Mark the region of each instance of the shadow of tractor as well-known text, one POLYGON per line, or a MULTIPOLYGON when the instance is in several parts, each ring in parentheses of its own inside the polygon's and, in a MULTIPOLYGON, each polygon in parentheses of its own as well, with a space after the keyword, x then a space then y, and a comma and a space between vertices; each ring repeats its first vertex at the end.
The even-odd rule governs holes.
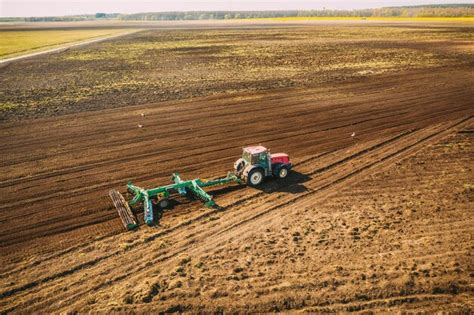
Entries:
POLYGON ((304 184, 312 178, 305 174, 293 170, 288 173, 288 175, 285 179, 269 178, 267 179, 260 185, 252 188, 259 190, 268 194, 277 192, 281 192, 294 194, 298 194, 303 193, 309 191, 304 184))
MULTIPOLYGON (((259 190, 268 194, 278 192, 284 192, 294 194, 299 194, 305 192, 309 190, 303 184, 312 178, 305 174, 292 170, 285 179, 279 179, 271 177, 265 179, 263 183, 258 186, 249 188, 259 190)), ((249 186, 243 184, 241 185, 237 185, 229 186, 217 189, 210 192, 212 195, 217 196, 240 190, 249 186)))

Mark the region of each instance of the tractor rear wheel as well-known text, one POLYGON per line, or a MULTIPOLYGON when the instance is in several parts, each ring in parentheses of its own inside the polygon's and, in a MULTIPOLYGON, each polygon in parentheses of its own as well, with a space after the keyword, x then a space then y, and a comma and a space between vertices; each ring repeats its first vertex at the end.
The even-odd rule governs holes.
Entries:
POLYGON ((264 177, 263 172, 262 170, 258 169, 253 169, 248 175, 247 180, 247 184, 250 186, 257 186, 262 182, 264 177))
POLYGON ((287 177, 288 175, 288 168, 284 166, 283 167, 282 166, 278 172, 278 178, 282 179, 287 177))

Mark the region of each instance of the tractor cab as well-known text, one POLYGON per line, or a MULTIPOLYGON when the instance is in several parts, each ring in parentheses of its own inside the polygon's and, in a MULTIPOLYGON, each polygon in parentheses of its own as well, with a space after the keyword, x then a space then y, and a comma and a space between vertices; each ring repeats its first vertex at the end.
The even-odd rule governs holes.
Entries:
POLYGON ((268 163, 269 156, 268 151, 265 147, 261 146, 257 146, 253 147, 247 147, 243 148, 243 152, 242 157, 243 160, 250 165, 260 165, 265 167, 266 168, 269 166, 268 163))
POLYGON ((244 147, 242 157, 235 162, 234 165, 235 172, 238 177, 246 181, 250 186, 255 186, 261 183, 265 177, 273 176, 279 178, 283 178, 287 176, 288 172, 291 168, 288 155, 283 153, 271 154, 267 148, 260 146, 254 146, 244 147))

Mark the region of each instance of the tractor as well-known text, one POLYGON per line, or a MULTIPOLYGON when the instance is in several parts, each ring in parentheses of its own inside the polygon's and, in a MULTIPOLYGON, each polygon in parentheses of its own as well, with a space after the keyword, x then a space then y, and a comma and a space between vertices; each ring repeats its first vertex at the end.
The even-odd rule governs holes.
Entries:
POLYGON ((172 183, 168 185, 147 189, 141 188, 129 182, 126 189, 133 199, 127 202, 122 194, 117 189, 110 190, 109 194, 126 229, 131 230, 138 228, 138 223, 132 209, 143 208, 144 214, 144 222, 150 226, 154 225, 156 220, 154 212, 154 209, 164 210, 168 205, 169 198, 173 195, 192 196, 204 202, 206 206, 211 207, 217 206, 212 197, 202 188, 205 188, 233 183, 245 184, 246 183, 251 186, 256 186, 262 183, 265 177, 270 177, 283 178, 287 177, 292 165, 287 154, 282 153, 272 154, 264 146, 252 146, 243 148, 243 153, 242 158, 238 159, 234 164, 235 172, 230 172, 224 177, 208 180, 200 179, 186 180, 182 180, 178 173, 172 174, 172 183))
POLYGON ((292 166, 288 155, 284 153, 270 154, 269 150, 260 145, 258 146, 254 146, 244 147, 242 157, 237 160, 234 164, 235 175, 251 186, 257 186, 263 182, 266 177, 286 178, 292 166))

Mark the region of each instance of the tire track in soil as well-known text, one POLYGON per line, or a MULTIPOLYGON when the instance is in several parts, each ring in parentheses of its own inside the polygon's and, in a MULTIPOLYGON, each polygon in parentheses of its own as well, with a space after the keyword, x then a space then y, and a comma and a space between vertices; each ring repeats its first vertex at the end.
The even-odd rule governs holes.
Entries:
MULTIPOLYGON (((297 118, 302 115, 311 113, 314 114, 318 114, 313 109, 306 112, 304 111, 300 113, 296 111, 298 106, 307 106, 308 103, 300 101, 293 103, 289 103, 287 107, 291 107, 296 114, 290 115, 290 117, 295 117, 297 118)), ((35 178, 33 176, 31 177, 14 178, 0 182, 0 188, 14 183, 20 182, 23 180, 31 180, 35 178)), ((416 99, 420 99, 419 96, 411 99, 407 97, 406 101, 409 105, 398 108, 398 110, 403 109, 403 108, 408 109, 413 106, 417 105, 417 102, 412 101, 416 99)), ((51 170, 43 174, 39 174, 35 175, 36 176, 47 176, 50 172, 53 176, 57 171, 59 176, 63 172, 67 172, 67 169, 63 169, 61 170, 51 170)), ((224 122, 217 125, 212 125, 200 128, 201 130, 205 131, 212 127, 223 126, 228 128, 228 124, 224 122)), ((386 109, 376 109, 376 112, 367 112, 365 116, 370 117, 378 111, 382 113, 385 112, 385 113, 390 112, 386 109)), ((359 105, 357 102, 352 102, 356 104, 349 103, 344 105, 344 108, 348 108, 359 105)), ((383 103, 383 100, 375 99, 371 99, 372 104, 378 104, 383 103)), ((147 154, 143 154, 143 157, 149 157, 151 153, 151 155, 156 154, 156 151, 152 151, 147 154)), ((135 142, 143 143, 143 141, 135 141, 134 139, 130 140, 130 137, 126 138, 128 142, 132 141, 132 143, 135 142)), ((176 135, 172 134, 169 134, 167 130, 162 130, 162 132, 165 132, 167 136, 171 137, 176 135)), ((101 147, 107 147, 107 143, 100 142, 99 145, 101 147)), ((274 118, 279 115, 274 115, 270 114, 269 118, 274 118)), ((182 141, 188 139, 190 138, 179 139, 179 138, 175 140, 182 141)), ((110 162, 120 162, 120 159, 118 159, 110 162)), ((139 149, 147 148, 145 144, 139 149)), ((87 165, 83 165, 81 166, 74 166, 77 167, 87 167, 87 165)), ((139 158, 141 155, 135 155, 135 158, 139 158)), ((102 164, 92 164, 91 166, 97 165, 97 166, 102 164)), ((438 92, 440 97, 442 94, 442 92, 438 92)), ((179 120, 180 124, 183 124, 183 121, 179 120)), ((197 131, 193 128, 193 133, 197 131)), ((324 129, 321 131, 329 130, 331 129, 324 129)), ((114 145, 116 145, 116 140, 114 140, 114 145)), ((220 132, 215 134, 217 135, 221 134, 220 132)), ((334 106, 333 110, 338 107, 334 106)), ((54 141, 58 141, 57 137, 54 141)), ((13 159, 10 163, 14 163, 13 159)), ((220 119, 215 121, 222 121, 220 119)), ((105 163, 108 161, 101 161, 105 163)), ((95 163, 101 163, 101 162, 94 162, 95 163)), ((437 97, 434 94, 433 97, 437 97)), ((208 136, 205 133, 204 136, 208 136)), ((144 140, 142 139, 136 139, 139 140, 144 140)), ((221 115, 219 118, 223 117, 221 115)), ((80 148, 76 150, 81 150, 80 148)), ((176 150, 176 147, 173 148, 176 150)), ((287 117, 287 115, 284 116, 287 117)))
MULTIPOLYGON (((410 106, 413 106, 413 104, 410 104, 410 106)), ((328 129, 322 129, 325 130, 330 130, 328 129)), ((404 107, 407 108, 409 107, 404 107)), ((7 181, 6 183, 8 183, 7 181)), ((54 170, 53 171, 54 173, 54 170)))
MULTIPOLYGON (((45 197, 41 197, 37 200, 35 199, 37 201, 44 200, 47 198, 45 197)), ((106 185, 104 186, 95 186, 92 188, 108 187, 110 187, 106 185)), ((113 182, 112 183, 113 184, 117 184, 122 180, 117 180, 113 182)), ((145 179, 150 179, 156 177, 154 176, 150 177, 146 177, 145 179)), ((137 177, 133 179, 144 179, 144 177, 137 177)), ((82 190, 76 191, 73 190, 72 192, 83 192, 82 190)), ((323 129, 326 130, 330 130, 333 128, 329 128, 327 129, 323 129)), ((13 205, 16 206, 21 206, 21 204, 17 204, 19 205, 13 205)), ((82 215, 80 214, 78 214, 78 217, 82 215)), ((29 214, 30 216, 32 212, 30 212, 29 214)), ((30 203, 33 201, 31 200, 29 202, 30 203)), ((64 194, 67 194, 65 191, 64 194)), ((26 202, 28 203, 28 201, 24 201, 26 202)), ((51 196, 54 197, 54 196, 55 195, 51 196)), ((353 125, 355 124, 350 124, 353 125)), ((108 182, 111 183, 110 181, 108 182)))
MULTIPOLYGON (((50 174, 39 174, 29 177, 4 181, 1 185, 1 187, 5 187, 11 184, 31 181, 38 179, 48 179, 55 176, 67 174, 68 175, 72 172, 82 171, 100 166, 111 166, 118 164, 118 162, 127 162, 131 161, 135 162, 142 157, 146 159, 157 155, 157 151, 153 151, 150 153, 134 155, 133 157, 128 156, 128 157, 104 161, 95 163, 89 166, 81 166, 60 170, 54 171, 50 174)), ((285 137, 273 138, 264 138, 263 141, 271 141, 285 139, 296 136, 307 135, 320 132, 333 130, 344 127, 353 126, 364 123, 394 116, 395 115, 384 115, 384 116, 357 121, 357 120, 350 123, 346 123, 342 125, 330 128, 317 129, 310 132, 296 133, 293 132, 285 137)), ((191 150, 199 150, 199 146, 191 146, 190 151, 192 152, 181 158, 191 157, 196 153, 191 150)), ((214 153, 222 150, 222 146, 220 146, 220 150, 216 147, 217 149, 205 151, 204 152, 200 151, 201 154, 205 154, 214 153)), ((162 163, 170 162, 174 161, 173 156, 160 159, 162 163)), ((234 137, 230 140, 235 141, 243 139, 245 137, 234 137)), ((272 136, 272 130, 266 132, 267 136, 272 136)), ((160 156, 163 156, 164 151, 159 150, 160 156)), ((397 114, 402 116, 403 112, 397 114)), ((224 149, 233 148, 230 146, 224 149)), ((179 151, 175 148, 174 152, 179 151)), ((218 143, 226 143, 222 141, 218 143)))
MULTIPOLYGON (((380 157, 374 161, 354 171, 332 180, 329 180, 329 182, 313 191, 301 196, 303 198, 293 198, 269 209, 265 209, 261 212, 245 220, 243 220, 239 217, 237 222, 243 222, 241 223, 228 226, 225 230, 220 229, 219 234, 222 235, 225 231, 229 231, 243 225, 249 225, 248 222, 253 222, 252 226, 259 222, 256 218, 263 216, 263 215, 281 207, 296 202, 301 203, 302 200, 295 200, 298 199, 306 199, 306 196, 325 190, 327 190, 338 183, 356 175, 363 171, 382 163, 387 160, 408 151, 414 147, 419 146, 427 141, 436 137, 460 125, 464 122, 468 121, 471 117, 469 117, 447 128, 444 127, 440 130, 436 129, 427 135, 424 135, 420 140, 416 132, 415 142, 401 148, 392 153, 390 149, 394 146, 388 146, 386 154, 382 152, 380 157)), ((351 158, 345 158, 346 162, 371 152, 377 152, 379 148, 386 148, 386 146, 382 144, 377 144, 373 149, 366 149, 362 152, 357 153, 351 158)), ((165 256, 164 259, 160 259, 161 262, 165 261, 168 257, 177 259, 176 256, 185 251, 190 242, 186 242, 179 251, 175 251, 165 256)), ((216 240, 215 237, 210 245, 208 243, 193 249, 190 253, 203 249, 200 247, 207 247, 211 246, 215 248, 215 246, 223 243, 223 240, 216 240)), ((323 172, 331 168, 331 167, 326 167, 316 171, 314 173, 323 172)), ((395 139, 386 143, 390 143, 404 137, 405 136, 398 136, 395 139)), ((340 166, 342 162, 335 162, 333 167, 340 166)), ((1 297, 9 296, 8 292, 3 292, 1 297)), ((136 269, 143 271, 142 267, 146 268, 146 266, 141 266, 136 269)), ((215 232, 211 233, 207 233, 207 235, 215 235, 215 232)), ((19 289, 13 293, 15 293, 23 291, 19 289)), ((192 235, 196 238, 196 233, 192 235)), ((76 300, 77 296, 72 297, 76 300)), ((41 283, 49 281, 41 281, 41 283)), ((241 236, 244 233, 240 233, 241 236)), ((192 245, 195 242, 191 242, 192 245)), ((408 133, 412 134, 413 132, 408 133)), ((335 177, 333 176, 329 178, 335 177)))
MULTIPOLYGON (((186 108, 186 113, 190 116, 195 118, 188 119, 181 117, 179 122, 191 123, 195 121, 196 113, 200 114, 207 113, 202 117, 207 117, 211 114, 221 110, 234 106, 250 105, 259 104, 259 110, 254 110, 253 113, 258 113, 264 110, 270 110, 274 107, 274 103, 277 103, 296 98, 300 100, 289 104, 293 106, 303 105, 300 102, 303 97, 311 97, 315 102, 323 98, 317 94, 322 89, 308 89, 294 88, 292 89, 281 89, 265 91, 264 95, 260 92, 252 92, 246 94, 246 100, 242 101, 240 95, 231 95, 227 97, 222 97, 221 95, 160 103, 160 107, 150 108, 149 105, 136 105, 131 107, 131 110, 138 112, 152 112, 151 116, 161 115, 165 113, 174 113, 176 106, 194 106, 190 108, 186 108), (262 101, 270 98, 273 101, 268 103, 262 101), (205 103, 201 102, 205 99, 205 103)), ((335 96, 329 95, 330 99, 324 99, 323 107, 330 107, 334 109, 346 108, 352 105, 361 105, 357 102, 350 102, 354 95, 344 96, 338 95, 344 92, 349 93, 353 88, 350 86, 344 86, 336 88, 329 86, 322 90, 327 93, 336 91, 335 96)), ((30 132, 26 131, 26 139, 18 143, 8 144, 0 144, 0 149, 10 149, 20 146, 28 148, 33 145, 39 140, 44 143, 47 140, 57 141, 57 137, 62 135, 52 135, 45 138, 43 134, 38 134, 38 138, 34 141, 29 137, 30 132)), ((110 127, 119 122, 119 127, 130 119, 130 115, 122 114, 120 120, 111 123, 103 122, 101 130, 90 132, 86 134, 79 134, 77 139, 83 141, 85 137, 96 141, 97 136, 101 136, 104 131, 110 131, 110 127)), ((96 116, 97 112, 93 113, 81 113, 74 115, 74 125, 80 127, 91 127, 97 124, 97 120, 77 119, 80 117, 87 117, 96 116)), ((378 88, 388 83, 374 82, 371 86, 370 93, 363 91, 362 96, 372 95, 377 97, 378 88)), ((31 122, 35 125, 44 125, 51 121, 54 122, 56 118, 40 119, 36 122, 31 122)), ((123 109, 113 109, 103 111, 108 114, 122 113, 123 109)), ((375 103, 385 102, 385 98, 382 96, 372 100, 375 103)), ((128 131, 128 128, 118 129, 114 128, 113 133, 128 131)), ((165 131, 171 131, 176 130, 176 125, 171 129, 165 129, 165 131)), ((412 99, 406 98, 407 101, 420 98, 419 96, 412 99)), ((18 130, 14 130, 15 135, 19 134, 18 130)), ((236 114, 242 113, 237 109, 236 114)))
MULTIPOLYGON (((417 103, 412 101, 416 99, 424 100, 418 96, 419 97, 412 98, 414 97, 408 97, 404 100, 408 103, 416 104, 417 103)), ((378 98, 374 99, 371 99, 372 104, 384 103, 383 102, 383 98, 378 98)), ((352 106, 350 104, 356 105, 359 103, 355 102, 349 102, 349 104, 350 105, 346 104, 343 106, 346 107, 352 106)), ((290 103, 290 105, 294 106, 298 106, 298 102, 294 104, 290 103)), ((103 131, 99 131, 96 136, 100 136, 103 131)), ((440 93, 440 97, 442 92, 438 91, 434 93, 440 93)), ((280 101, 279 97, 274 101, 280 101)), ((57 136, 55 139, 53 136, 54 141, 57 141, 57 136)), ((341 106, 340 104, 339 106, 335 107, 335 109, 338 107, 342 107, 341 106)), ((127 129, 122 131, 122 133, 127 130, 129 129, 127 129)), ((125 118, 130 119, 130 116, 125 118)), ((107 125, 106 128, 110 129, 107 125)), ((264 104, 264 106, 269 106, 265 104, 264 104)), ((307 94, 308 93, 304 93, 303 95, 307 94)), ((299 96, 301 95, 297 95, 295 96, 299 96)), ((82 135, 78 135, 79 137, 82 135)), ((77 140, 81 140, 80 138, 77 140)), ((180 122, 182 123, 181 119, 180 122)), ((271 112, 270 115, 272 115, 271 112)), ((167 131, 169 130, 164 130, 167 131)), ((89 132, 88 135, 90 134, 89 132)))
MULTIPOLYGON (((110 187, 111 182, 108 182, 110 183, 100 185, 96 185, 91 187, 89 187, 86 189, 75 190, 62 192, 58 192, 54 195, 50 196, 46 195, 37 199, 29 200, 19 201, 19 204, 15 204, 10 207, 22 206, 24 202, 24 204, 31 203, 31 202, 45 200, 49 198, 59 197, 70 193, 75 193, 91 191, 99 188, 106 187, 110 187)), ((149 179, 155 178, 155 175, 151 176, 149 176, 144 179, 149 179)), ((115 181, 111 183, 113 184, 118 184, 120 180, 115 181)), ((143 177, 139 177, 137 178, 133 178, 133 180, 138 179, 143 179, 145 178, 143 177)), ((79 217, 83 215, 82 213, 77 215, 77 217, 79 217)), ((331 130, 334 128, 328 128, 330 129, 325 129, 327 130, 331 130)), ((349 125, 353 125, 355 124, 351 124, 349 125)))
MULTIPOLYGON (((31 203, 55 198, 70 194, 79 193, 84 193, 93 191, 99 188, 104 188, 112 187, 124 181, 120 179, 115 181, 103 183, 97 185, 82 187, 74 189, 68 188, 62 191, 56 191, 50 194, 46 194, 36 198, 24 199, 0 205, 0 210, 6 208, 13 208, 25 205, 31 203)), ((157 155, 156 151, 143 155, 133 156, 120 159, 101 162, 88 166, 78 167, 81 169, 70 169, 62 171, 49 173, 37 178, 29 177, 22 181, 19 180, 14 183, 1 183, 0 187, 5 187, 14 184, 23 183, 40 179, 48 179, 60 175, 69 175, 74 172, 87 170, 99 167, 111 166, 121 162, 131 162, 138 163, 141 158, 149 158, 157 155)), ((308 132, 303 132, 289 135, 285 137, 278 137, 278 140, 287 139, 296 136, 308 136, 320 132, 334 130, 350 126, 355 126, 363 123, 372 122, 381 119, 391 118, 395 120, 400 118, 396 115, 391 114, 375 118, 366 119, 330 128, 308 132)), ((136 181, 140 181, 167 176, 169 175, 169 172, 164 171, 157 172, 152 175, 136 177, 129 177, 129 180, 136 181)), ((232 145, 225 147, 220 146, 212 151, 200 151, 202 155, 219 152, 226 149, 233 149, 232 145)), ((210 162, 207 161, 202 163, 194 163, 195 167, 205 168, 210 162)), ((197 153, 192 152, 181 157, 185 159, 193 157, 197 153)), ((175 161, 173 158, 162 160, 162 163, 175 161)), ((276 139, 267 138, 264 141, 268 143, 276 139)), ((232 141, 243 139, 244 137, 237 139, 233 138, 232 141)), ((400 114, 405 114, 405 111, 400 114)))
MULTIPOLYGON (((103 187, 101 186, 95 186, 94 188, 103 187)), ((152 178, 154 178, 154 176, 150 177, 147 177, 151 179, 152 178)), ((78 192, 78 191, 77 190, 77 192, 78 192)))
MULTIPOLYGON (((96 168, 102 166, 109 166, 114 165, 120 162, 129 162, 131 161, 136 162, 141 159, 145 160, 148 158, 156 156, 158 152, 156 151, 150 151, 152 152, 138 154, 131 157, 130 156, 109 160, 96 162, 85 165, 74 166, 62 169, 54 170, 25 177, 27 176, 5 180, 0 182, 0 188, 8 187, 9 185, 20 184, 41 179, 47 179, 62 175, 69 175, 73 173, 79 172, 96 168)), ((351 126, 356 126, 363 123, 376 121, 377 120, 387 118, 394 118, 394 116, 407 114, 407 112, 403 111, 396 114, 385 114, 388 112, 384 111, 385 115, 374 118, 370 118, 343 124, 335 127, 321 129, 313 131, 296 133, 283 137, 277 139, 287 139, 296 136, 305 136, 321 132, 339 129, 351 126)), ((221 135, 222 133, 206 134, 204 137, 221 135)), ((173 161, 173 158, 161 160, 164 162, 168 162, 173 161)), ((201 154, 211 153, 219 151, 213 150, 215 151, 205 151, 201 154)), ((191 157, 195 154, 189 154, 182 157, 184 158, 191 157)), ((160 150, 159 153, 169 153, 169 151, 160 150)), ((241 139, 246 137, 242 137, 240 138, 232 138, 232 141, 241 139)), ((184 138, 183 141, 191 140, 191 138, 184 138)), ((193 147, 193 149, 199 149, 199 147, 193 147)), ((271 139, 266 140, 271 142, 271 139)))
MULTIPOLYGON (((298 201, 299 203, 302 199, 312 195, 329 189, 333 186, 352 177, 385 161, 386 160, 398 155, 426 141, 462 124, 471 119, 471 116, 455 124, 447 129, 442 129, 422 138, 413 144, 402 148, 392 153, 386 155, 373 162, 348 173, 326 184, 320 185, 296 197, 274 206, 268 209, 264 212, 260 213, 248 218, 244 221, 239 222, 234 226, 230 226, 228 229, 220 231, 219 234, 223 234, 235 228, 248 222, 252 222, 257 218, 268 213, 298 201)), ((308 173, 310 175, 312 175, 324 172, 342 164, 350 161, 386 145, 387 144, 402 138, 406 135, 410 134, 413 132, 408 132, 387 141, 387 142, 378 144, 370 148, 356 153, 348 157, 308 173)))
MULTIPOLYGON (((152 237, 147 238, 147 240, 151 240, 159 237, 164 236, 180 228, 186 227, 193 223, 200 221, 212 215, 220 212, 221 210, 214 209, 206 212, 189 220, 182 222, 171 228, 159 232, 152 237)), ((295 167, 301 166, 307 163, 326 156, 339 153, 337 149, 326 152, 300 160, 299 162, 293 163, 295 167)), ((226 205, 226 208, 239 205, 248 200, 264 195, 269 192, 256 192, 250 191, 247 197, 241 199, 233 203, 226 205)), ((287 182, 276 182, 277 187, 272 188, 272 190, 275 190, 291 186, 291 184, 287 184, 287 182)), ((57 254, 51 256, 47 259, 40 261, 43 262, 50 260, 48 259, 55 258, 61 256, 61 254, 57 254)), ((88 244, 86 245, 72 247, 78 249, 88 246, 88 244)), ((407 133, 404 133, 395 137, 396 139, 407 133)), ((68 249, 63 252, 65 253, 69 253, 71 249, 68 249)), ((115 211, 110 214, 116 217, 115 211)), ((20 271, 28 268, 28 266, 23 267, 20 271)), ((108 201, 109 208, 114 208, 109 205, 108 201)), ((39 264, 35 261, 35 265, 39 264)), ((385 144, 389 142, 384 141, 385 144)), ((380 146, 380 143, 376 144, 380 146)))
MULTIPOLYGON (((46 194, 46 196, 38 198, 39 199, 26 199, 23 201, 19 201, 19 203, 18 204, 14 204, 12 208, 26 204, 34 202, 39 202, 37 201, 48 199, 46 194)), ((158 174, 151 176, 135 178, 132 179, 134 180, 139 179, 143 180, 144 179, 152 179, 160 176, 160 174, 164 176, 169 174, 162 173, 158 173, 158 174)), ((53 195, 48 197, 52 198, 55 197, 59 197, 66 193, 67 192, 60 192, 53 195)), ((107 185, 103 186, 94 186, 89 188, 92 190, 96 189, 100 187, 105 187, 110 188, 108 187, 110 186, 107 185)), ((68 191, 67 193, 76 192, 74 193, 84 192, 84 190, 80 190, 76 191, 74 190, 72 191, 68 191)), ((82 217, 85 215, 82 211, 81 213, 76 214, 76 217, 82 217)), ((47 235, 53 234, 53 230, 52 229, 48 229, 47 235)), ((118 180, 111 183, 110 182, 107 184, 117 184, 122 180, 118 180)), ((31 211, 27 214, 29 217, 36 212, 31 211)), ((21 240, 17 237, 15 237, 15 242, 19 242, 21 240)), ((350 125, 354 125, 358 123, 359 122, 354 123, 350 125)), ((332 128, 328 128, 327 130, 334 129, 332 128)), ((107 207, 103 210, 110 208, 111 207, 107 207)), ((69 216, 68 214, 68 218, 72 218, 69 216)), ((41 210, 38 211, 41 212, 41 210)), ((339 127, 334 127, 337 128, 339 127)), ((216 152, 218 151, 213 151, 216 152)), ((199 165, 201 164, 196 164, 199 165)), ((203 167, 205 166, 204 164, 203 167)))
MULTIPOLYGON (((110 217, 113 218, 113 216, 110 217)), ((118 222, 118 221, 117 220, 117 222, 118 222)))
MULTIPOLYGON (((144 241, 151 241, 159 237, 164 236, 181 229, 208 217, 212 215, 221 212, 218 210, 213 210, 205 213, 200 216, 187 221, 180 224, 164 231, 161 231, 154 235, 148 238, 144 241)), ((229 209, 229 208, 241 205, 251 200, 265 195, 266 193, 261 191, 256 193, 251 194, 245 198, 234 202, 225 206, 225 209, 229 209)), ((390 143, 392 139, 390 139, 376 145, 374 146, 378 147, 384 144, 390 143)), ((310 160, 315 160, 317 157, 310 157, 305 160, 301 161, 304 163, 310 160)), ((406 133, 401 135, 397 135, 393 140, 398 139, 404 135, 411 132, 406 133)), ((10 294, 4 294, 0 294, 0 298, 4 296, 8 296, 10 294)), ((370 148, 366 149, 363 151, 370 151, 370 148)), ((297 167, 299 163, 295 163, 295 167, 297 167)), ((359 155, 360 151, 354 155, 359 155)), ((329 166, 326 168, 328 169, 331 167, 329 166)))
POLYGON ((427 301, 433 301, 443 299, 448 300, 451 296, 447 294, 435 294, 419 293, 417 294, 411 294, 396 296, 390 296, 383 298, 364 300, 356 300, 342 301, 329 305, 324 305, 324 304, 298 308, 299 311, 313 313, 315 312, 322 313, 355 312, 359 312, 364 310, 378 308, 387 308, 396 305, 427 301))

